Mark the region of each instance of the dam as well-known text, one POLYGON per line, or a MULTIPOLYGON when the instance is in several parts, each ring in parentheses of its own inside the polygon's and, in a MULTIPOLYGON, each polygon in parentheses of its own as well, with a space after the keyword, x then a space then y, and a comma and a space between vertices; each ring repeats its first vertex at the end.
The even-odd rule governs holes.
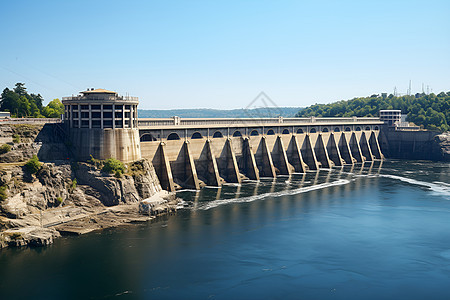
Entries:
POLYGON ((76 96, 62 98, 65 106, 64 123, 69 133, 75 157, 80 160, 88 160, 91 156, 101 159, 113 157, 128 163, 141 157, 146 158, 153 163, 162 187, 167 190, 174 191, 180 188, 199 189, 206 185, 219 187, 224 183, 240 183, 245 179, 258 180, 262 177, 273 177, 311 170, 364 162, 383 158, 379 141, 380 131, 384 123, 378 118, 371 117, 321 118, 226 118, 137 118, 138 97, 119 96, 115 92, 99 89, 89 89, 76 96))
POLYGON ((328 168, 383 158, 378 140, 382 123, 378 118, 264 118, 238 119, 183 119, 175 117, 167 119, 139 119, 138 124, 142 157, 149 159, 154 165, 163 188, 173 191, 176 183, 182 187, 199 189, 202 185, 219 186, 224 182, 239 183, 246 178, 258 181, 260 177, 272 177, 322 168, 328 168))

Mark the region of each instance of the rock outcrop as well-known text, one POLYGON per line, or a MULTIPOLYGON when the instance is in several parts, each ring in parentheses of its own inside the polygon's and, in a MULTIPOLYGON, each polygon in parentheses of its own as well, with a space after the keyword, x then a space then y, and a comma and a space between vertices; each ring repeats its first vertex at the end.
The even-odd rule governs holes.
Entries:
POLYGON ((450 161, 450 132, 446 132, 439 135, 435 136, 433 143, 433 147, 432 151, 433 159, 438 160, 446 161, 450 161))
POLYGON ((53 124, 46 125, 10 125, 0 126, 0 143, 8 143, 12 150, 0 155, 0 248, 8 246, 41 246, 49 244, 62 233, 71 233, 80 234, 104 228, 148 220, 157 215, 173 212, 179 201, 172 195, 162 190, 153 165, 145 158, 128 165, 124 174, 117 177, 103 172, 93 164, 85 162, 72 162, 68 161, 69 153, 60 135, 62 129, 53 124), (37 155, 42 164, 38 172, 32 176, 24 165, 33 155, 37 155), (141 211, 140 203, 147 198, 158 199, 158 207, 153 207, 150 213, 141 211))

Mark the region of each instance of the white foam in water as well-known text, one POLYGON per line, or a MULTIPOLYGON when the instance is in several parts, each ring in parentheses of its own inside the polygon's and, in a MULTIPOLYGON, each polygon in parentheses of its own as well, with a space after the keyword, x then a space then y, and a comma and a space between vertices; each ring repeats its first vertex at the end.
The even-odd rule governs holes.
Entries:
POLYGON ((380 174, 379 176, 393 179, 398 180, 412 184, 421 186, 429 188, 435 195, 442 195, 446 197, 448 199, 450 199, 450 185, 442 182, 438 182, 436 181, 432 183, 426 182, 404 177, 393 175, 388 175, 380 174))
POLYGON ((177 191, 178 192, 196 192, 194 193, 199 192, 199 190, 193 189, 182 189, 177 191))
POLYGON ((197 209, 207 210, 222 205, 230 203, 238 203, 251 202, 257 200, 263 199, 269 197, 279 197, 287 195, 293 195, 321 189, 333 186, 337 186, 347 184, 351 182, 348 180, 341 179, 330 183, 325 183, 289 190, 277 192, 263 194, 246 197, 229 199, 217 200, 209 202, 202 206, 197 209))

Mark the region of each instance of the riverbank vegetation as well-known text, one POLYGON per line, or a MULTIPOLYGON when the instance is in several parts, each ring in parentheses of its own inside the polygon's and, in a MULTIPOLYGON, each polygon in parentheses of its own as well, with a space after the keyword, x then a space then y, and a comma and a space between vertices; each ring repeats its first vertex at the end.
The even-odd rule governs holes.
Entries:
POLYGON ((373 95, 369 97, 362 97, 349 100, 344 100, 328 104, 316 104, 308 107, 298 112, 296 117, 307 117, 311 116, 322 117, 346 117, 357 116, 361 117, 368 116, 379 116, 379 110, 388 109, 397 109, 401 110, 403 114, 407 114, 407 121, 412 122, 426 129, 444 132, 450 129, 450 92, 442 92, 436 95, 434 94, 418 94, 411 96, 404 96, 398 97, 384 94, 380 95, 373 95))
POLYGON ((43 102, 44 100, 40 94, 29 94, 27 91, 24 83, 16 83, 15 88, 11 90, 9 88, 5 88, 1 94, 0 103, 0 111, 8 111, 11 113, 11 117, 15 117, 52 118, 59 118, 64 112, 64 106, 59 99, 55 99, 49 102, 47 106, 43 106, 43 102))

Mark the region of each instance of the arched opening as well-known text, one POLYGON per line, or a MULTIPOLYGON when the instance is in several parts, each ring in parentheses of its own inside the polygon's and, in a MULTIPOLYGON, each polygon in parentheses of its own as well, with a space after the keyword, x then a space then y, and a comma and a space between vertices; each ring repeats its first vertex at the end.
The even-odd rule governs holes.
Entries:
POLYGON ((346 131, 348 132, 352 130, 351 129, 350 127, 346 127, 345 130, 346 131))
POLYGON ((167 138, 167 140, 180 140, 180 138, 178 134, 176 133, 171 133, 167 138))
POLYGON ((365 129, 366 131, 370 130, 370 127, 368 125, 365 129))
POLYGON ((303 131, 300 127, 297 131, 297 133, 300 133, 298 134, 303 133, 303 131))
POLYGON ((242 135, 240 131, 236 131, 233 133, 233 137, 241 137, 242 135))
POLYGON ((310 131, 310 133, 316 133, 316 129, 315 128, 311 128, 310 131))
POLYGON ((289 134, 290 133, 288 129, 284 129, 282 132, 282 134, 289 134))
POLYGON ((223 135, 220 131, 216 131, 215 133, 214 131, 213 138, 222 138, 223 136, 223 135))
POLYGON ((374 130, 379 130, 378 126, 375 126, 374 130))
POLYGON ((323 127, 322 132, 329 132, 329 129, 328 128, 324 128, 323 127))
POLYGON ((196 132, 192 134, 191 139, 200 139, 204 137, 200 134, 202 133, 196 132))
POLYGON ((145 134, 141 136, 140 139, 141 142, 156 141, 157 139, 151 134, 145 134))
POLYGON ((360 127, 356 127, 356 131, 361 131, 361 128, 360 127))
POLYGON ((250 136, 258 136, 259 134, 260 133, 256 130, 252 130, 250 133, 250 136))
POLYGON ((273 129, 269 129, 267 132, 267 135, 275 135, 275 133, 273 129))
POLYGON ((335 127, 334 130, 334 132, 340 132, 340 128, 339 127, 335 127))

